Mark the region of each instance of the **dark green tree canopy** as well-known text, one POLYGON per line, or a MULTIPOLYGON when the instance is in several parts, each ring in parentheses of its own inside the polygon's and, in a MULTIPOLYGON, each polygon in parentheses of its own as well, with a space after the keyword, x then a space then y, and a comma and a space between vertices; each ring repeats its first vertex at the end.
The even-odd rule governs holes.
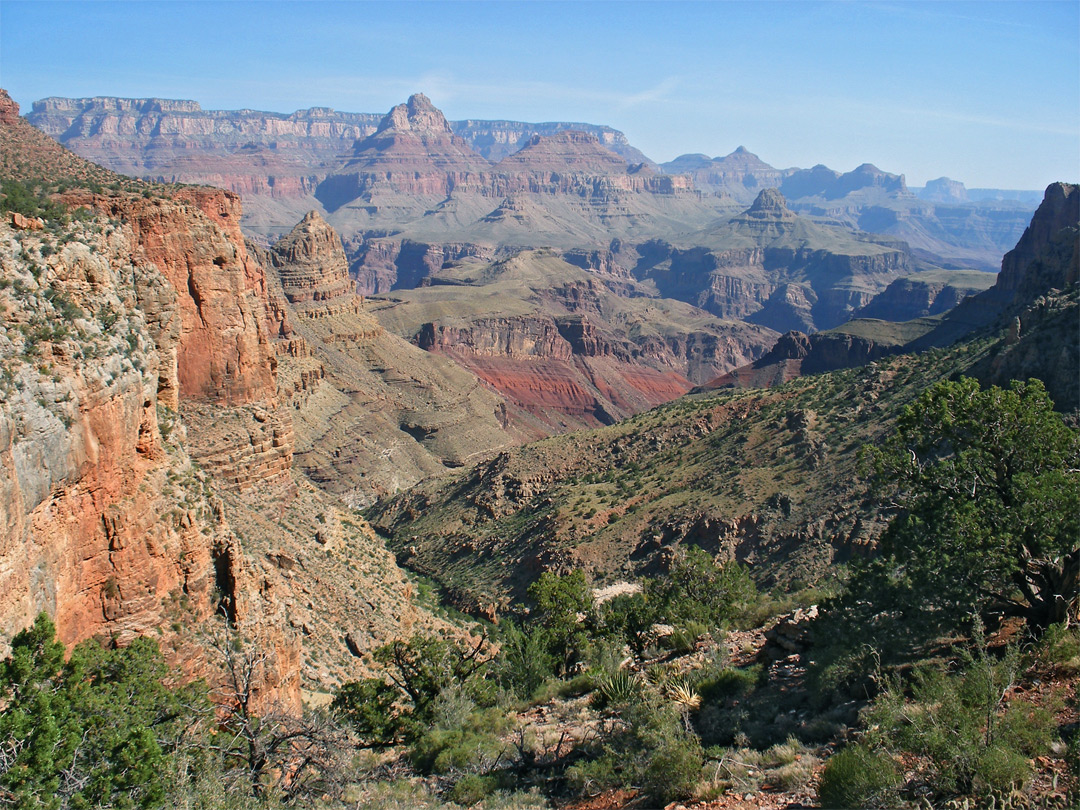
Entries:
POLYGON ((0 802, 22 808, 111 807, 123 808, 158 807, 165 805, 171 758, 186 730, 210 713, 204 684, 170 689, 169 671, 155 642, 140 638, 122 650, 106 648, 92 639, 76 646, 65 664, 64 647, 55 637, 55 626, 43 612, 31 627, 13 637, 11 656, 0 664, 0 763, 0 802))
POLYGON ((936 383, 900 415, 894 436, 869 452, 874 492, 895 514, 882 537, 878 557, 855 562, 846 591, 828 605, 820 623, 816 677, 827 680, 872 669, 872 649, 886 661, 906 658, 925 644, 963 627, 974 616, 1021 615, 1036 635, 1051 624, 1076 617, 1080 576, 1080 433, 1066 425, 1038 381, 1016 382, 1007 390, 993 387, 983 391, 975 380, 965 379, 936 383))
POLYGON ((1033 627, 1045 627, 1076 611, 1080 555, 1080 433, 1068 427, 1056 412, 1040 381, 1016 382, 1008 390, 992 387, 983 391, 974 379, 936 384, 902 413, 895 436, 872 455, 878 491, 890 498, 898 512, 882 538, 882 551, 930 608, 954 611, 997 610, 1023 615, 1033 627))

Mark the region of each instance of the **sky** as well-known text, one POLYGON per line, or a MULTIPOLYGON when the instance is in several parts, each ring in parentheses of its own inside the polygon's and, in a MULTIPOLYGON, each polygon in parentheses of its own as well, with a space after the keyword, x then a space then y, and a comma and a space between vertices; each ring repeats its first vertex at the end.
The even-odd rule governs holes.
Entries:
POLYGON ((206 109, 256 109, 286 113, 318 105, 353 112, 383 113, 415 92, 424 92, 452 121, 466 118, 580 122, 612 125, 655 162, 690 152, 720 157, 742 145, 776 168, 825 166, 846 172, 865 162, 905 176, 911 187, 945 175, 974 188, 1040 189, 1057 180, 1080 182, 1080 1, 768 2, 390 2, 100 2, 0 0, 0 83, 27 113, 35 100, 51 96, 114 96, 194 99, 206 109))

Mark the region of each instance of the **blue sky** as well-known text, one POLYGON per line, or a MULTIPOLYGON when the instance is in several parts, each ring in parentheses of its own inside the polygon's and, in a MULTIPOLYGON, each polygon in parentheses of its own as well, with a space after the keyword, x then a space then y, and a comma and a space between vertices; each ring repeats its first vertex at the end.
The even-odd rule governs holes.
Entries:
POLYGON ((27 2, 0 0, 0 83, 25 110, 40 97, 109 95, 195 99, 207 109, 251 108, 287 112, 312 106, 380 113, 420 90, 450 117, 585 121, 617 127, 648 156, 662 162, 689 151, 723 156, 742 144, 776 167, 826 165, 845 172, 866 161, 906 176, 911 186, 945 175, 975 187, 1039 189, 1056 180, 1080 181, 1080 1, 1024 2, 605 2, 583 3, 513 2, 27 2))

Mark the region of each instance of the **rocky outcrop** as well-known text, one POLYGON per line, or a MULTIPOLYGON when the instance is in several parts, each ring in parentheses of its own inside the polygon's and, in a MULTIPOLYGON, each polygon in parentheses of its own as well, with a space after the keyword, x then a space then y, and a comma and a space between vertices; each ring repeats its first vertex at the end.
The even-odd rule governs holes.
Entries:
POLYGON ((544 432, 560 432, 571 427, 592 427, 613 422, 622 417, 680 396, 690 388, 690 382, 673 370, 665 372, 643 365, 630 356, 632 346, 612 344, 586 317, 555 318, 537 316, 517 318, 479 318, 462 327, 425 323, 417 336, 417 344, 425 350, 447 355, 482 379, 511 402, 547 425, 544 432))
POLYGON ((19 119, 19 115, 20 109, 18 104, 12 100, 6 90, 0 89, 0 124, 9 126, 15 124, 19 119))
POLYGON ((472 194, 500 198, 522 192, 541 194, 569 194, 604 197, 620 192, 670 194, 689 191, 693 187, 687 177, 659 175, 644 164, 629 167, 622 157, 603 147, 596 135, 577 131, 564 131, 549 135, 532 135, 518 151, 503 158, 496 167, 472 150, 464 140, 456 136, 441 112, 421 93, 390 110, 375 133, 357 144, 348 162, 320 185, 316 196, 331 211, 352 200, 391 191, 399 194, 446 197, 452 194, 472 194))
POLYGON ((544 317, 522 317, 518 318, 480 318, 463 327, 447 326, 430 322, 421 327, 416 340, 418 346, 426 351, 455 349, 459 352, 480 356, 504 356, 509 358, 531 356, 559 360, 569 360, 573 354, 573 348, 562 336, 558 327, 553 319, 544 317))
POLYGON ((912 276, 893 281, 886 289, 874 297, 871 302, 854 313, 855 318, 872 318, 899 322, 944 313, 954 308, 967 297, 984 291, 995 284, 995 275, 973 271, 966 272, 958 271, 953 273, 912 276))
POLYGON ((343 312, 358 313, 362 301, 355 291, 355 283, 349 276, 347 259, 339 237, 317 212, 312 211, 285 237, 264 254, 268 263, 274 267, 284 295, 297 315, 304 318, 320 318, 343 312))
MULTIPOLYGON (((274 344, 279 361, 278 396, 289 415, 296 442, 295 464, 314 482, 354 506, 366 506, 379 497, 520 440, 520 434, 508 426, 505 404, 473 375, 446 358, 422 350, 386 330, 371 316, 349 277, 341 239, 319 214, 312 211, 271 249, 249 247, 267 266, 270 304, 275 313, 274 344)), ((279 432, 270 418, 249 444, 254 448, 279 432)), ((256 426, 248 419, 247 431, 256 426)))
POLYGON ((734 369, 707 382, 700 390, 710 390, 729 387, 742 388, 767 388, 787 382, 800 376, 803 360, 810 354, 812 346, 810 337, 798 331, 790 331, 781 336, 770 350, 760 358, 752 363, 734 369))
POLYGON ((987 382, 1004 385, 1010 380, 1035 377, 1043 381, 1057 409, 1068 412, 1080 408, 1080 337, 1076 327, 1080 311, 1078 285, 1080 258, 1080 186, 1056 182, 1046 189, 1044 200, 1015 249, 1005 256, 995 287, 965 304, 986 308, 995 304, 1001 307, 1006 335, 986 358, 972 368, 971 373, 987 382))
MULTIPOLYGON (((230 404, 246 404, 273 396, 275 359, 265 332, 266 282, 264 269, 248 256, 240 229, 241 206, 238 196, 218 189, 195 188, 178 191, 174 196, 112 196, 70 192, 64 198, 69 204, 90 206, 106 215, 123 219, 131 227, 140 262, 154 264, 171 288, 181 321, 175 344, 162 346, 177 357, 176 394, 169 394, 165 402, 173 408, 181 396, 230 404)), ((163 380, 163 389, 171 389, 171 383, 163 380)))
POLYGON ((242 493, 258 488, 263 492, 272 491, 285 503, 297 492, 291 476, 295 440, 291 416, 287 409, 257 405, 223 409, 187 401, 180 410, 192 436, 199 437, 190 442, 192 458, 212 477, 220 488, 242 493))
MULTIPOLYGON (((190 675, 213 675, 196 630, 221 611, 263 641, 271 658, 260 686, 264 698, 299 709, 299 641, 261 622, 265 607, 251 579, 248 561, 205 472, 191 463, 187 431, 175 408, 186 401, 227 412, 219 403, 273 397, 274 371, 262 327, 266 285, 260 268, 246 257, 238 226, 238 200, 215 190, 190 190, 169 196, 160 189, 127 190, 123 181, 70 155, 21 120, 0 127, 4 163, 30 175, 110 184, 112 192, 68 191, 64 203, 91 209, 67 223, 52 220, 42 232, 17 232, 0 225, 0 287, 5 314, 0 342, 4 394, 0 399, 0 640, 7 640, 43 609, 55 618, 60 638, 69 645, 93 636, 109 636, 124 644, 139 635, 160 635, 170 657, 190 675), (210 368, 201 370, 191 356, 202 357, 210 368)), ((253 468, 246 473, 257 484, 280 478, 282 471, 253 468)), ((288 456, 287 436, 277 443, 288 456)))
POLYGON ((1054 292, 1037 298, 1012 318, 1005 336, 986 358, 969 369, 968 373, 989 384, 1007 387, 1011 380, 1037 378, 1043 382, 1057 410, 1068 413, 1077 411, 1080 407, 1080 336, 1077 329, 1080 313, 1077 289, 1073 288, 1065 294, 1054 292))
POLYGON ((1043 201, 1015 248, 1004 256, 995 289, 997 297, 1011 296, 1011 303, 1022 305, 1053 289, 1064 290, 1079 280, 1077 239, 1080 228, 1080 186, 1057 182, 1047 187, 1043 201))

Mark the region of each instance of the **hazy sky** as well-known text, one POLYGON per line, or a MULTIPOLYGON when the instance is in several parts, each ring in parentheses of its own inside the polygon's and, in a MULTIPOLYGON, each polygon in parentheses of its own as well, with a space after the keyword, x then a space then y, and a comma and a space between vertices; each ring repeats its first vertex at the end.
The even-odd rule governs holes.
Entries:
POLYGON ((727 154, 742 144, 775 167, 826 165, 844 172, 868 161, 917 185, 944 174, 974 187, 1039 189, 1056 180, 1080 181, 1080 2, 732 2, 393 2, 0 2, 0 83, 26 111, 40 97, 105 95, 194 99, 207 109, 250 108, 286 112, 313 106, 382 113, 414 92, 424 92, 451 118, 501 118, 529 121, 582 121, 613 126, 655 161, 663 162, 684 153, 727 154))

